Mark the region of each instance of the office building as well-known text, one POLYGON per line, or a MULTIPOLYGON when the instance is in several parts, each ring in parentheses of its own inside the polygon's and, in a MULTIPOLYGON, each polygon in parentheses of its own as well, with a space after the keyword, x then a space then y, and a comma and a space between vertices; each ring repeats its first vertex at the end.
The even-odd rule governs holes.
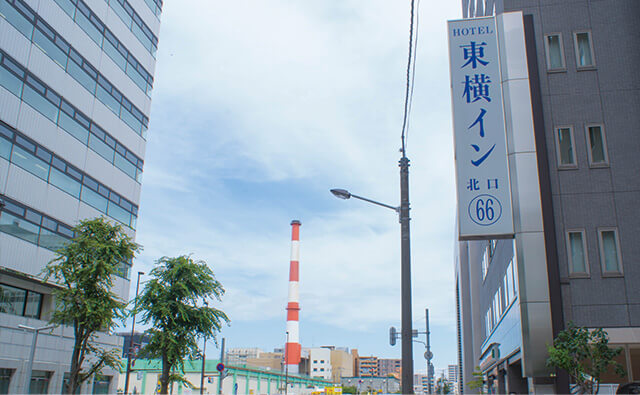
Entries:
POLYGON ((386 377, 390 375, 396 374, 401 372, 401 359, 378 359, 378 375, 381 377, 386 377))
POLYGON ((318 348, 312 348, 308 349, 309 355, 309 374, 311 377, 324 379, 329 380, 333 379, 333 373, 331 361, 331 349, 327 347, 320 347, 318 348))
POLYGON ((611 346, 623 348, 618 360, 627 372, 625 379, 608 373, 601 379, 604 385, 640 380, 640 255, 639 243, 640 213, 636 206, 640 199, 640 155, 640 135, 636 132, 640 121, 640 75, 635 71, 640 58, 639 2, 635 0, 566 1, 462 0, 463 18, 495 17, 498 37, 515 233, 513 239, 459 241, 455 262, 462 387, 464 393, 473 392, 467 385, 476 366, 480 367, 491 391, 501 393, 568 393, 570 384, 567 376, 546 366, 546 347, 569 322, 588 328, 604 328, 608 333, 611 346))
POLYGON ((355 358, 356 370, 356 374, 361 377, 374 377, 378 376, 378 358, 374 356, 358 356, 355 358))
MULTIPOLYGON (((19 324, 35 328, 45 327, 54 307, 51 284, 41 284, 41 270, 54 256, 54 250, 74 235, 71 230, 80 220, 102 216, 121 225, 129 236, 135 236, 159 31, 162 0, 0 0, 0 198, 4 204, 0 217, 0 286, 3 294, 0 303, 0 387, 11 393, 60 393, 70 365, 73 337, 72 328, 60 328, 39 333, 30 388, 24 387, 26 360, 30 353, 33 332, 21 330, 19 324)), ((81 392, 116 392, 117 372, 107 369, 101 379, 83 384, 81 392)), ((127 262, 121 266, 113 288, 114 294, 127 301, 129 296, 131 263, 127 262)), ((102 347, 122 348, 122 339, 115 335, 100 334, 97 340, 102 347)))

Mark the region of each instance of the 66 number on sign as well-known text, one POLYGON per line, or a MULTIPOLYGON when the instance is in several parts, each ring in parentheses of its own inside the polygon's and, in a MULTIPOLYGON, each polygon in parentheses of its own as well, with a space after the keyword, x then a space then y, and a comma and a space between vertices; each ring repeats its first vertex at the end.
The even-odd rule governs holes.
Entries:
POLYGON ((476 196, 473 200, 472 198, 468 208, 469 215, 472 221, 481 226, 488 226, 497 222, 500 218, 502 214, 502 206, 499 200, 494 196, 486 194, 476 196))

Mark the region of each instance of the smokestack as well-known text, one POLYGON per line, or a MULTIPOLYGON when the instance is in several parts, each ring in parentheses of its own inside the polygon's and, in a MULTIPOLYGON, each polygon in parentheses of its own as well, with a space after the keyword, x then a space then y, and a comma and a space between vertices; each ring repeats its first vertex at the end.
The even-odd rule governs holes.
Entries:
POLYGON ((297 374, 301 356, 301 347, 299 339, 299 313, 300 309, 299 302, 299 230, 301 223, 297 220, 291 221, 292 231, 292 239, 289 280, 287 314, 287 323, 286 327, 287 333, 287 341, 285 349, 285 363, 289 373, 297 374))

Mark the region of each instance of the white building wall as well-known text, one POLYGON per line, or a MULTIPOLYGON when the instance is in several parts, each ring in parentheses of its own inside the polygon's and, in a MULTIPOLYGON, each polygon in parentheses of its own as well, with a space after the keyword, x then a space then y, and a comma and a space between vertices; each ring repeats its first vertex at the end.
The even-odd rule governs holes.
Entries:
POLYGON ((309 351, 309 356, 310 376, 330 380, 332 377, 331 350, 327 348, 310 348, 309 351))
MULTIPOLYGON (((52 251, 22 239, 7 231, 12 224, 3 222, 0 212, 0 283, 43 294, 42 313, 39 319, 0 313, 0 368, 8 368, 13 370, 9 388, 9 393, 25 393, 24 383, 26 362, 31 346, 32 334, 18 329, 19 324, 38 328, 45 326, 53 308, 52 288, 38 284, 43 267, 55 256, 52 251)), ((139 206, 140 184, 27 104, 4 87, 0 86, 0 120, 135 205, 139 206)), ((0 17, 0 50, 12 58, 97 124, 139 158, 144 159, 146 140, 132 129, 39 48, 7 21, 3 13, 0 17)), ((106 215, 4 158, 0 158, 0 199, 14 201, 66 225, 74 226, 82 219, 106 215)), ((25 0, 26 5, 36 14, 41 17, 87 61, 148 118, 152 100, 128 77, 54 0, 25 0)), ((33 369, 50 372, 49 393, 61 393, 63 374, 69 370, 73 340, 71 328, 59 328, 39 334, 33 369)), ((86 4, 116 36, 149 73, 154 73, 155 58, 145 49, 104 0, 85 0, 86 4)), ((160 22, 143 0, 127 0, 153 32, 158 35, 160 22)), ((125 301, 129 297, 130 279, 116 276, 113 291, 125 301)), ((119 337, 99 335, 98 342, 101 346, 121 348, 123 343, 119 337)), ((110 393, 116 393, 117 372, 105 370, 104 375, 114 377, 110 386, 110 393)), ((83 393, 92 391, 93 383, 88 383, 80 389, 83 393)), ((124 226, 125 232, 135 238, 135 229, 124 226)), ((13 7, 5 0, 0 0, 3 6, 13 7)))

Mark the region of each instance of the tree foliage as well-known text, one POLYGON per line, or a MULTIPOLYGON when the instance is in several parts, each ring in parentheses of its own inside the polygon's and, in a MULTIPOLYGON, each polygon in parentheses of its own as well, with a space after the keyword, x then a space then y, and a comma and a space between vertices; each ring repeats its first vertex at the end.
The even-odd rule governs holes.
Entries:
POLYGON ((562 369, 568 372, 578 386, 578 393, 598 393, 601 376, 611 367, 620 377, 626 374, 620 364, 613 359, 620 354, 622 348, 609 348, 608 343, 608 334, 601 328, 591 330, 576 326, 570 321, 566 329, 560 332, 554 340, 553 346, 548 346, 549 357, 546 362, 548 366, 562 369))
POLYGON ((451 391, 451 387, 449 382, 445 379, 444 375, 437 379, 436 386, 436 393, 439 394, 449 394, 451 391))
POLYGON ((476 366, 474 372, 472 372, 473 380, 471 380, 468 384, 469 389, 477 389, 480 394, 484 394, 484 384, 485 386, 484 376, 479 366, 476 366))
POLYGON ((141 356, 152 358, 160 358, 162 363, 162 373, 160 380, 162 395, 167 393, 170 382, 179 381, 176 372, 183 370, 183 362, 186 357, 197 358, 198 352, 197 337, 215 338, 215 333, 220 331, 222 324, 230 322, 225 313, 206 304, 208 299, 220 300, 225 291, 222 284, 216 280, 212 270, 202 261, 195 261, 189 256, 180 256, 175 258, 163 257, 156 261, 156 267, 149 273, 152 279, 147 282, 136 303, 136 310, 142 314, 142 322, 153 326, 146 331, 150 338, 150 343, 141 350, 141 356))
POLYGON ((342 386, 342 393, 345 394, 356 394, 357 392, 357 387, 355 386, 342 386))
POLYGON ((120 364, 119 350, 115 349, 107 350, 96 345, 94 341, 97 333, 109 331, 114 328, 116 319, 124 317, 126 303, 117 297, 111 290, 113 283, 113 277, 122 263, 129 262, 140 248, 122 230, 121 225, 112 225, 104 217, 81 221, 74 229, 75 236, 72 240, 56 251, 56 257, 43 269, 44 281, 52 280, 61 286, 53 291, 56 302, 56 308, 50 322, 56 325, 67 325, 74 328, 74 343, 68 385, 64 390, 68 393, 75 393, 81 384, 95 374, 99 374, 102 368, 106 366, 118 369, 120 364))

